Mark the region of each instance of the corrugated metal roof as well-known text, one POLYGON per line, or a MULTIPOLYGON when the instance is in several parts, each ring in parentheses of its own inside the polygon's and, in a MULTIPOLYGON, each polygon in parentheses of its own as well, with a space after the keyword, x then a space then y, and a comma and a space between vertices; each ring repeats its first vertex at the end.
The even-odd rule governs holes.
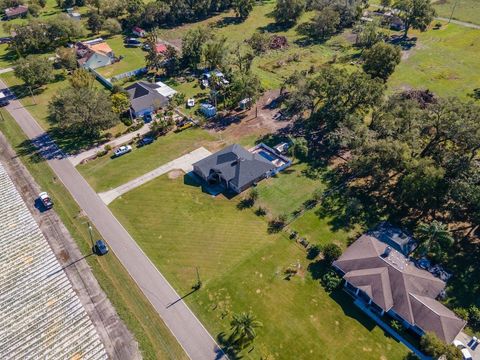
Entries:
POLYGON ((99 336, 65 273, 26 205, 2 165, 0 163, 0 345, 0 359, 106 359, 107 355, 99 336))

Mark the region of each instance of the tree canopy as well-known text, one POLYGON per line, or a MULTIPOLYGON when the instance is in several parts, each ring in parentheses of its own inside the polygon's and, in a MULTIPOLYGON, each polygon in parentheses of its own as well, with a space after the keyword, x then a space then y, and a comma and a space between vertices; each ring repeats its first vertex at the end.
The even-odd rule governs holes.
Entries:
POLYGON ((273 13, 277 23, 283 25, 292 25, 296 23, 299 18, 305 10, 306 4, 305 0, 277 0, 275 8, 273 13))
POLYGON ((76 70, 76 75, 77 79, 71 82, 71 86, 53 97, 49 104, 49 112, 50 120, 61 128, 68 132, 93 139, 99 137, 102 130, 106 130, 119 121, 119 117, 113 110, 112 102, 107 92, 99 89, 92 85, 88 80, 87 75, 91 76, 83 70, 76 70))
POLYGON ((394 71, 396 66, 401 62, 401 52, 399 47, 389 44, 381 42, 378 42, 369 49, 364 52, 363 57, 364 62, 363 67, 365 72, 375 78, 379 78, 386 81, 394 71))
POLYGON ((25 58, 22 58, 17 61, 15 66, 14 71, 15 76, 23 80, 26 85, 32 87, 39 87, 45 85, 53 80, 54 77, 53 72, 53 67, 52 63, 44 56, 34 55, 30 55, 25 58))
POLYGON ((400 16, 404 23, 405 28, 404 32, 404 36, 407 37, 408 32, 410 28, 417 29, 424 32, 433 19, 435 15, 435 11, 432 5, 430 0, 397 0, 393 5, 394 8, 400 11, 400 16))

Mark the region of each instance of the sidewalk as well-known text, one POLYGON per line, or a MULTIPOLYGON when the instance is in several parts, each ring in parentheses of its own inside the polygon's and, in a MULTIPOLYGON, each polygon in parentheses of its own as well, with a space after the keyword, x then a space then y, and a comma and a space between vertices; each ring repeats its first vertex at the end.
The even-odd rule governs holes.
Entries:
POLYGON ((113 148, 120 146, 129 142, 138 135, 142 136, 150 131, 150 126, 144 125, 142 128, 134 132, 128 133, 112 140, 108 142, 85 151, 78 154, 73 155, 69 155, 69 160, 75 167, 83 161, 95 157, 98 152, 103 150, 105 146, 109 145, 113 148))
POLYGON ((192 164, 212 154, 209 151, 203 147, 201 147, 193 151, 161 166, 152 171, 126 183, 114 189, 98 194, 104 203, 108 205, 118 197, 160 176, 173 170, 180 169, 187 173, 193 170, 192 164))

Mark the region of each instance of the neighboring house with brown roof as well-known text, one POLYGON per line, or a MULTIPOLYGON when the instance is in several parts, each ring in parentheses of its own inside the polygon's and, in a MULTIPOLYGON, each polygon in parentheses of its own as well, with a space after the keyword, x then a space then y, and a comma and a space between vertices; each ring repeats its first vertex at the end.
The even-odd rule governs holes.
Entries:
POLYGON ((418 268, 402 253, 394 249, 380 238, 381 232, 377 230, 363 235, 352 244, 333 265, 342 274, 345 281, 345 289, 374 313, 381 315, 388 314, 393 318, 402 322, 404 326, 421 335, 427 332, 433 332, 441 339, 447 343, 451 343, 464 327, 466 322, 457 317, 453 312, 436 300, 445 287, 445 282, 426 271, 418 268))
POLYGON ((87 68, 96 69, 102 67, 107 66, 114 63, 115 59, 114 52, 110 47, 103 39, 99 38, 99 39, 76 43, 75 47, 78 59, 78 63, 80 67, 87 68))
POLYGON ((24 5, 18 5, 18 6, 5 9, 4 11, 6 20, 9 20, 20 17, 23 17, 27 15, 28 11, 28 6, 24 5))

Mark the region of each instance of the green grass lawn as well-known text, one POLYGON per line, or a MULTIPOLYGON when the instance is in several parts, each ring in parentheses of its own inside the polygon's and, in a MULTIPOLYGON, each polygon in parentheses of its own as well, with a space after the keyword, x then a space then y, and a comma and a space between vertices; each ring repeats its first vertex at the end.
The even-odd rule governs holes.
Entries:
POLYGON ((101 157, 77 167, 80 172, 95 190, 99 192, 114 188, 148 172, 176 158, 198 148, 198 147, 207 145, 216 139, 205 131, 200 129, 188 129, 179 133, 172 133, 166 136, 158 138, 153 144, 137 149, 126 155, 113 160, 108 156, 101 157))
POLYGON ((63 71, 55 71, 56 77, 57 77, 55 81, 34 92, 32 96, 28 88, 23 85, 23 81, 15 77, 14 73, 12 72, 1 74, 0 77, 11 89, 21 101, 23 105, 27 108, 44 129, 48 129, 51 125, 48 121, 48 104, 55 94, 59 93, 69 85, 66 79, 63 71))
MULTIPOLYGON (((39 19, 47 19, 52 17, 60 13, 64 12, 64 10, 58 7, 56 0, 47 0, 44 8, 40 10, 39 19)), ((30 15, 25 18, 19 18, 7 21, 3 24, 24 24, 33 19, 30 15)), ((82 15, 86 13, 88 9, 87 6, 83 6, 76 8, 76 11, 82 14, 82 15)), ((2 26, 0 26, 0 36, 9 36, 9 33, 4 30, 6 29, 2 26)))
MULTIPOLYGON (((281 234, 268 235, 266 220, 255 216, 251 210, 238 210, 236 198, 229 200, 222 196, 213 197, 203 192, 196 181, 187 176, 172 179, 167 176, 162 176, 126 194, 112 203, 110 208, 143 249, 181 295, 189 293, 196 280, 197 267, 203 284, 200 291, 187 296, 185 300, 215 337, 222 332, 228 333, 231 314, 251 310, 265 326, 259 330, 253 351, 244 357, 250 359, 266 358, 271 359, 402 359, 407 352, 405 347, 388 337, 352 305, 352 301, 342 291, 329 295, 324 292, 316 279, 315 267, 309 270, 304 250, 281 234), (285 280, 283 272, 287 267, 301 263, 301 271, 289 281, 285 280)), ((325 222, 322 226, 325 234, 331 240, 338 235, 331 232, 325 222)))
POLYGON ((281 172, 274 177, 261 181, 257 187, 259 197, 256 205, 262 206, 268 209, 268 213, 274 217, 282 214, 289 215, 294 211, 300 208, 304 202, 312 198, 312 194, 317 190, 322 190, 324 187, 321 180, 308 178, 302 172, 308 167, 304 164, 296 164, 281 172))
POLYGON ((459 20, 473 23, 480 24, 480 2, 477 0, 432 0, 438 16, 443 17, 450 18, 453 9, 454 9, 453 15, 453 18, 459 20), (457 3, 456 7, 454 8, 455 3, 457 3))
MULTIPOLYGON (((430 0, 433 6, 437 13, 437 16, 442 17, 449 18, 452 14, 453 7, 455 3, 457 4, 454 10, 453 14, 453 18, 462 21, 480 24, 480 2, 477 0, 430 0)), ((378 5, 380 4, 380 0, 369 0, 369 3, 378 5)))
MULTIPOLYGON (((144 359, 187 359, 187 357, 171 333, 122 265, 113 253, 108 253, 110 255, 103 257, 88 256, 86 260, 90 266, 95 277, 120 316, 137 340, 144 359)), ((27 155, 19 155, 20 159, 43 190, 48 191, 55 201, 55 210, 65 225, 84 255, 91 253, 91 243, 87 226, 88 218, 79 215, 81 212, 79 207, 63 185, 56 179, 50 167, 44 162, 33 159, 27 155)), ((0 120, 0 130, 7 138, 14 148, 24 148, 20 145, 27 139, 22 131, 10 115, 5 110, 1 110, 4 120, 0 120)), ((94 236, 98 236, 97 231, 94 236)))
POLYGON ((480 30, 472 29, 452 24, 450 24, 439 30, 430 30, 423 33, 411 32, 409 36, 418 36, 417 46, 413 48, 407 58, 403 60, 389 80, 389 86, 392 90, 411 88, 429 89, 440 96, 455 96, 464 97, 480 86, 480 74, 475 69, 480 69, 480 30))
POLYGON ((144 67, 145 65, 145 51, 138 47, 124 47, 124 39, 123 35, 117 35, 106 39, 107 42, 113 51, 116 57, 123 56, 122 60, 114 64, 97 69, 99 73, 107 78, 144 67))

